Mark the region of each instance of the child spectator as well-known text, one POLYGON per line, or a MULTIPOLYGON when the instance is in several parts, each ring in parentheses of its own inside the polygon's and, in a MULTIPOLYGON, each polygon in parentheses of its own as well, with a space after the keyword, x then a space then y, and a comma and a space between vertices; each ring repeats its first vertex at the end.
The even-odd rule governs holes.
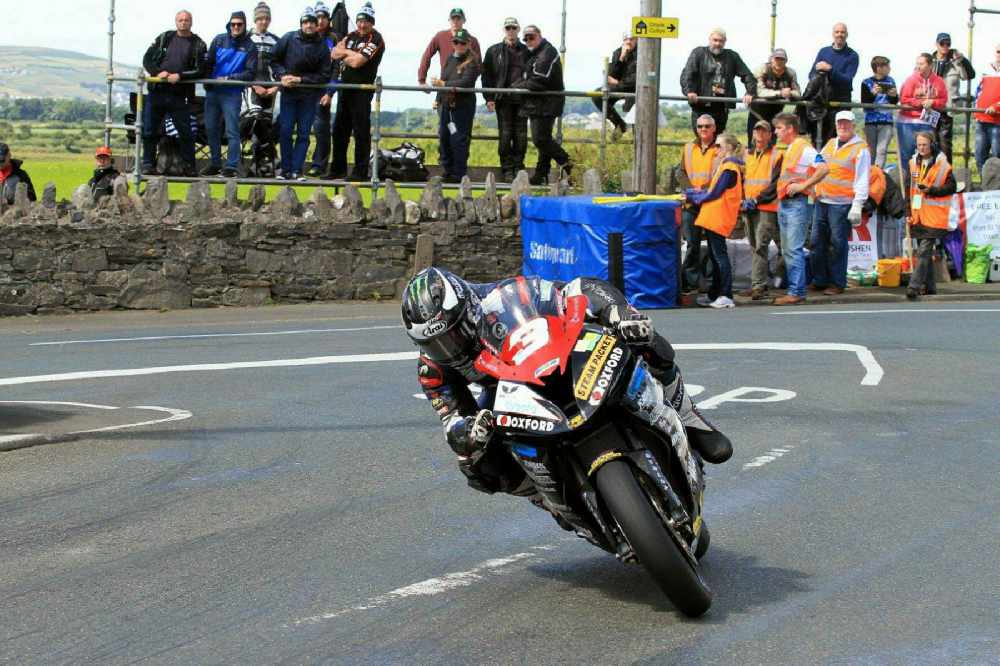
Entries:
POLYGON ((114 181, 121 174, 115 167, 112 160, 112 151, 110 147, 106 146, 101 146, 96 149, 95 153, 96 167, 91 178, 87 183, 95 200, 112 195, 113 191, 114 181))
MULTIPOLYGON (((884 169, 892 136, 893 122, 893 112, 888 110, 869 109, 865 111, 865 136, 871 155, 872 163, 884 169)), ((890 76, 890 60, 882 56, 875 56, 870 63, 874 76, 865 79, 861 85, 861 102, 867 104, 897 104, 899 99, 895 81, 890 76)))

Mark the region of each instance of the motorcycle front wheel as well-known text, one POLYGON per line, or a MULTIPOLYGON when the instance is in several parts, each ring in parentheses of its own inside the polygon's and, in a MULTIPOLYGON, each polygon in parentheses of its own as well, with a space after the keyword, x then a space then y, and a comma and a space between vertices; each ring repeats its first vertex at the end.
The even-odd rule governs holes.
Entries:
POLYGON ((596 483, 601 496, 620 527, 638 559, 675 606, 686 615, 696 618, 708 611, 712 601, 712 593, 696 568, 681 551, 682 546, 676 542, 668 527, 661 519, 635 477, 637 470, 626 461, 619 459, 604 464, 596 473, 596 483))

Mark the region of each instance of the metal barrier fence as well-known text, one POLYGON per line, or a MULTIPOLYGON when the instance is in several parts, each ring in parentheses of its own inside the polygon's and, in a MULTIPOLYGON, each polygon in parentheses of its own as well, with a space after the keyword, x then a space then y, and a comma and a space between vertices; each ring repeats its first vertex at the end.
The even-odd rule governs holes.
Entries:
MULTIPOLYGON (((383 133, 381 125, 381 101, 384 92, 465 93, 500 93, 519 96, 554 96, 601 99, 601 126, 598 139, 576 138, 562 138, 561 142, 571 144, 595 144, 599 146, 598 165, 601 172, 606 174, 607 122, 609 105, 620 99, 635 99, 635 93, 613 92, 606 87, 591 91, 531 91, 523 89, 497 88, 468 88, 396 85, 384 85, 379 76, 373 84, 303 84, 295 87, 322 91, 345 90, 359 90, 374 93, 374 116, 371 135, 374 153, 378 156, 383 138, 437 139, 437 135, 399 132, 383 133)), ((115 123, 107 117, 104 131, 119 130, 135 131, 136 136, 133 178, 137 191, 144 177, 141 171, 144 91, 148 83, 162 83, 161 78, 145 76, 141 70, 136 78, 109 76, 109 82, 135 82, 137 96, 136 119, 134 125, 115 123)), ((830 102, 826 105, 829 110, 845 109, 884 110, 888 111, 907 110, 919 111, 923 108, 896 104, 867 104, 856 102, 830 102)), ((966 145, 962 152, 967 170, 970 156, 970 131, 973 113, 986 110, 965 106, 947 106, 943 110, 949 113, 965 114, 966 118, 966 145)), ((281 84, 274 81, 240 81, 200 79, 184 83, 242 87, 261 86, 273 87, 281 84)), ((754 98, 752 104, 780 105, 784 107, 808 105, 809 101, 754 98)), ((348 180, 315 180, 281 183, 298 186, 345 186, 348 180)), ((378 160, 372 160, 370 182, 366 183, 375 195, 382 184, 378 171, 378 160)), ((724 103, 743 104, 742 98, 713 97, 698 97, 697 103, 724 103)), ((169 181, 190 182, 201 180, 225 182, 218 178, 194 178, 168 177, 169 181)), ((657 100, 664 101, 689 102, 686 96, 660 95, 657 100)), ((657 142, 657 146, 678 147, 686 145, 685 141, 667 140, 657 142)), ((241 178, 236 181, 241 184, 271 183, 269 179, 241 178)), ((498 135, 472 135, 473 140, 497 141, 498 135)), ((481 190, 484 184, 478 183, 473 186, 481 190)), ((457 184, 444 187, 459 188, 457 184)), ((402 183, 403 187, 416 184, 402 183)))

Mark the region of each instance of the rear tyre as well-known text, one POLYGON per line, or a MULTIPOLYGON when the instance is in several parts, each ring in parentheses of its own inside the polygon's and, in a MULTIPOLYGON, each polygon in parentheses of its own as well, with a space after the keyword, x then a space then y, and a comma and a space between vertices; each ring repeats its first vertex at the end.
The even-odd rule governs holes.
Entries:
POLYGON ((686 558, 635 478, 632 466, 623 460, 613 460, 603 465, 596 474, 596 483, 601 496, 619 525, 640 562, 675 606, 686 615, 697 618, 711 607, 712 594, 693 564, 686 558))

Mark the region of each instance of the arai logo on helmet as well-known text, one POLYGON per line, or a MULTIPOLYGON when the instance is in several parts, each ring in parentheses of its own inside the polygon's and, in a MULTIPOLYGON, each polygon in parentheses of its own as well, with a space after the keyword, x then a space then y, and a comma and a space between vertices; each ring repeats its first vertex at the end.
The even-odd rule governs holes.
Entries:
POLYGON ((433 337, 445 331, 447 327, 447 322, 441 319, 435 321, 429 322, 424 326, 424 334, 428 337, 433 337))

